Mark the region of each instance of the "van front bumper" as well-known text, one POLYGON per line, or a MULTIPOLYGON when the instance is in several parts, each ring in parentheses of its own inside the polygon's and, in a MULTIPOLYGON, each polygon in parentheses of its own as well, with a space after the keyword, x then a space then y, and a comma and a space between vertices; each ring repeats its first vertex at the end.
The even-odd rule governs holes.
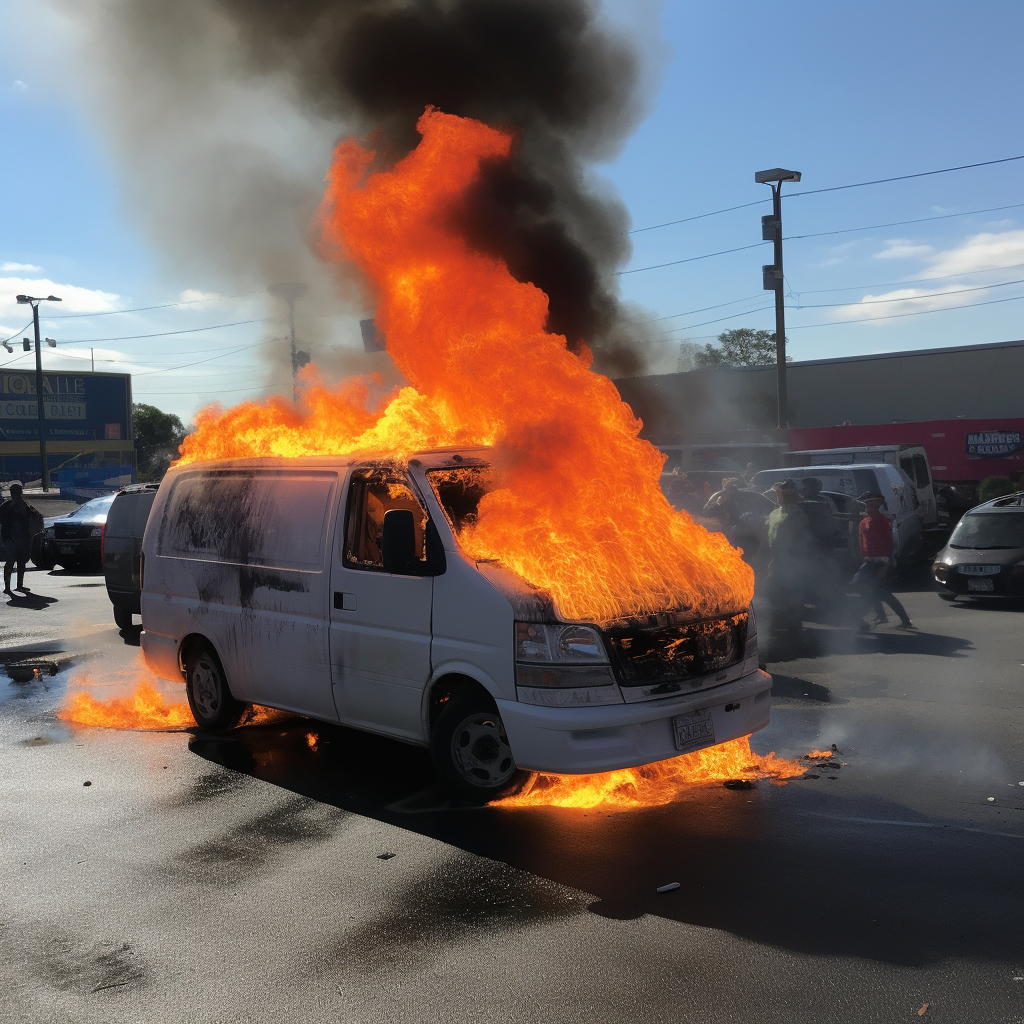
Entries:
POLYGON ((674 739, 673 717, 707 710, 713 719, 715 744, 753 733, 769 724, 771 676, 758 669, 736 680, 701 692, 635 704, 592 707, 552 708, 498 699, 497 703, 517 766, 525 770, 564 774, 586 774, 639 766, 679 756, 674 739))

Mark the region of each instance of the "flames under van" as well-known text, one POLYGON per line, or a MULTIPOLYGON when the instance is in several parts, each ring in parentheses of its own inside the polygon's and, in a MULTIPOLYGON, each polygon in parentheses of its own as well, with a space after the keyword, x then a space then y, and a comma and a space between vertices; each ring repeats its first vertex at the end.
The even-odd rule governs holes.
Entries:
POLYGON ((546 595, 495 563, 474 561, 461 550, 458 537, 488 487, 487 449, 425 452, 403 461, 382 457, 262 459, 191 464, 168 471, 157 495, 143 542, 142 645, 148 665, 162 678, 183 680, 198 725, 219 730, 236 724, 246 704, 264 705, 430 747, 437 770, 451 787, 468 798, 489 799, 513 785, 521 772, 588 773, 643 765, 752 733, 769 723, 771 677, 758 668, 756 627, 750 610, 697 622, 672 612, 603 624, 563 621, 546 595))

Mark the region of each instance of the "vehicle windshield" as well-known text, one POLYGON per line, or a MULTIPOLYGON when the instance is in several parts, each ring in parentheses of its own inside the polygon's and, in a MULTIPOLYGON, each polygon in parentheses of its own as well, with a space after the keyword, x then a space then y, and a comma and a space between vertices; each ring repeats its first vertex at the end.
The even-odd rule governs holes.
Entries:
POLYGON ((67 518, 90 518, 108 511, 117 494, 111 494, 88 501, 72 512, 68 514, 67 518))
POLYGON ((427 479, 455 534, 459 535, 465 527, 475 525, 480 500, 493 486, 491 468, 485 465, 469 466, 431 470, 427 472, 427 479))
POLYGON ((970 513, 963 517, 951 536, 950 547, 960 549, 1001 549, 1024 548, 1024 512, 997 512, 995 513, 970 513))

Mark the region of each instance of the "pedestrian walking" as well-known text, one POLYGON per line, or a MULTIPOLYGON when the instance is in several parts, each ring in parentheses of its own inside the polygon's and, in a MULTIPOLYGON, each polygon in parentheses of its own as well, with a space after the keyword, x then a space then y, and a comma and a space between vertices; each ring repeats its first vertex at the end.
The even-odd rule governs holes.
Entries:
POLYGON ((800 494, 794 481, 788 479, 773 485, 779 506, 768 515, 768 543, 771 562, 768 571, 769 597, 773 612, 773 629, 778 630, 798 630, 802 628, 805 594, 809 571, 812 539, 808 518, 799 506, 800 494))
POLYGON ((893 554, 892 523, 881 510, 886 498, 875 492, 864 492, 858 498, 865 506, 865 514, 859 525, 859 534, 862 563, 851 583, 874 613, 874 622, 864 625, 879 624, 889 621, 883 604, 887 604, 897 615, 903 628, 912 628, 913 624, 901 602, 891 593, 886 580, 893 554))
POLYGON ((22 484, 15 482, 10 485, 10 497, 0 505, 0 540, 4 553, 4 593, 13 597, 14 593, 11 588, 11 581, 15 566, 17 569, 17 591, 24 593, 31 592, 24 585, 25 568, 29 557, 33 518, 38 515, 33 508, 24 501, 22 484))

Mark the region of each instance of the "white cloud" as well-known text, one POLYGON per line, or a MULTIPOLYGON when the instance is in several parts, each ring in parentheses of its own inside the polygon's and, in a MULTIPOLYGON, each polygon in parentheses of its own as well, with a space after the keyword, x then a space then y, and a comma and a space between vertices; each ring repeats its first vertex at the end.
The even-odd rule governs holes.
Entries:
POLYGON ((223 301, 224 297, 216 293, 209 293, 196 289, 186 289, 180 293, 179 299, 183 302, 212 302, 223 301))
POLYGON ((957 247, 938 253, 930 259, 930 272, 936 276, 950 276, 1024 263, 1024 228, 1000 232, 987 232, 974 235, 957 247))
POLYGON ((926 245, 915 245, 909 240, 901 239, 886 240, 886 249, 874 254, 875 259, 900 259, 927 256, 934 252, 933 247, 926 245))
POLYGON ((12 84, 11 88, 17 92, 23 92, 28 90, 27 84, 20 80, 15 80, 12 84))
POLYGON ((15 262, 5 262, 0 265, 0 271, 5 272, 40 272, 44 268, 32 264, 15 262))
POLYGON ((866 295, 856 303, 851 303, 837 308, 832 315, 841 320, 883 317, 910 312, 920 312, 963 303, 963 296, 937 296, 933 292, 952 290, 948 287, 932 290, 916 288, 899 289, 884 293, 866 295))
POLYGON ((46 302, 42 308, 46 312, 66 312, 83 313, 106 312, 118 309, 119 296, 112 293, 60 283, 47 279, 34 279, 15 277, 0 277, 0 314, 6 318, 16 318, 32 312, 28 306, 17 307, 16 298, 19 293, 37 296, 57 295, 63 301, 59 304, 46 302))

